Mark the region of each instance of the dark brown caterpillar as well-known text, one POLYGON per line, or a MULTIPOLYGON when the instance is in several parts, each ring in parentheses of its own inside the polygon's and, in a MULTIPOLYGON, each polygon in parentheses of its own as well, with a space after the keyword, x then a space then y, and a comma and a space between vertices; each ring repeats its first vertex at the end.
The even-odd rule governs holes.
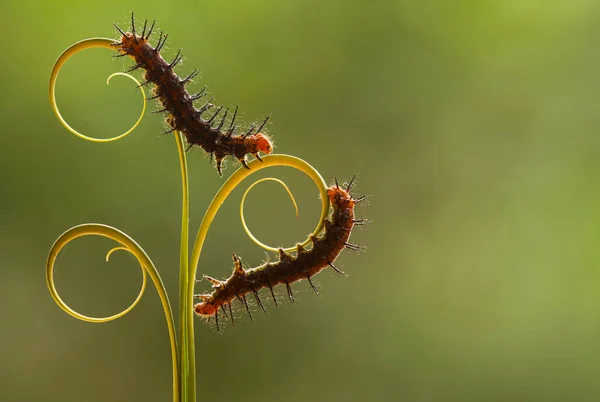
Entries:
POLYGON ((233 315, 230 303, 236 298, 243 304, 252 319, 246 296, 252 292, 259 307, 266 312, 258 292, 264 288, 269 288, 273 300, 276 306, 277 300, 273 291, 273 287, 285 283, 290 301, 295 302, 290 284, 300 280, 307 279, 313 290, 318 294, 318 290, 311 281, 311 277, 322 271, 325 267, 330 267, 339 273, 344 275, 333 263, 344 248, 359 251, 363 248, 348 242, 354 224, 364 224, 369 222, 364 219, 355 219, 354 210, 355 204, 365 200, 365 195, 354 200, 349 193, 352 180, 345 190, 339 187, 336 180, 336 184, 328 189, 329 199, 333 207, 331 220, 325 219, 325 231, 322 237, 310 237, 313 244, 311 249, 307 250, 298 245, 295 257, 279 249, 279 261, 272 263, 267 263, 255 268, 244 270, 241 259, 233 254, 234 268, 232 275, 224 281, 205 276, 204 278, 212 283, 213 292, 209 294, 195 295, 202 301, 194 306, 195 313, 200 316, 214 316, 217 328, 219 331, 219 308, 226 315, 225 305, 228 306, 230 316, 233 324, 233 315))
POLYGON ((120 41, 114 44, 122 57, 128 55, 134 58, 136 65, 128 70, 128 73, 142 67, 146 72, 144 85, 151 83, 155 85, 151 99, 158 99, 164 108, 158 112, 168 112, 167 122, 171 128, 168 133, 178 130, 184 134, 189 148, 194 145, 198 145, 216 161, 217 172, 221 175, 221 163, 226 156, 231 155, 238 159, 249 170, 245 155, 250 154, 260 160, 259 152, 270 154, 273 150, 273 144, 269 137, 261 132, 270 117, 266 118, 255 133, 255 125, 251 126, 246 132, 240 135, 235 134, 237 126, 235 122, 238 109, 236 105, 229 127, 223 130, 229 109, 226 109, 219 121, 218 117, 224 106, 218 107, 215 112, 203 118, 203 114, 216 105, 211 104, 212 98, 206 102, 199 109, 194 106, 193 102, 205 96, 206 87, 193 96, 185 88, 200 71, 195 70, 186 77, 182 79, 172 70, 183 58, 180 50, 171 63, 165 61, 159 52, 169 36, 161 32, 156 47, 152 47, 148 41, 155 25, 154 21, 146 33, 147 23, 145 20, 141 35, 136 34, 135 29, 134 17, 132 12, 132 25, 131 32, 125 32, 115 25, 122 36, 120 41))

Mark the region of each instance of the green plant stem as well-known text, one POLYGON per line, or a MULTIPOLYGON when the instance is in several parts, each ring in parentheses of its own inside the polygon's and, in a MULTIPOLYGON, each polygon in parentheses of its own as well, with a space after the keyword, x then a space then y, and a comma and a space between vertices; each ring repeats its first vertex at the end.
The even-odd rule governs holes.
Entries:
POLYGON ((181 170, 182 192, 182 219, 181 228, 179 301, 179 324, 180 365, 180 393, 183 402, 194 402, 196 398, 195 348, 194 337, 193 315, 186 313, 193 310, 193 296, 190 300, 188 296, 190 289, 193 291, 194 280, 189 273, 189 185, 187 163, 182 135, 179 131, 175 135, 181 170))

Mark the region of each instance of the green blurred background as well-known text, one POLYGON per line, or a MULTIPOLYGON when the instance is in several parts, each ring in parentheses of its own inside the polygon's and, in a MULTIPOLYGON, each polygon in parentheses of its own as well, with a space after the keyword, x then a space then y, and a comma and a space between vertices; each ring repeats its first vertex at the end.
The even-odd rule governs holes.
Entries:
MULTIPOLYGON (((179 170, 173 137, 161 135, 163 119, 149 113, 138 130, 124 140, 106 145, 82 141, 59 126, 46 99, 49 73, 55 59, 70 43, 93 36, 116 37, 113 22, 127 28, 132 8, 139 19, 153 18, 170 36, 165 54, 172 57, 181 46, 186 56, 180 75, 199 67, 203 73, 194 88, 207 84, 219 103, 239 106, 247 123, 273 113, 269 128, 279 152, 297 155, 314 165, 328 181, 358 174, 358 192, 374 195, 357 213, 375 222, 353 234, 352 241, 369 247, 363 255, 344 251, 338 265, 351 276, 342 280, 329 271, 316 277, 323 297, 314 296, 305 282, 295 285, 297 304, 272 308, 252 322, 246 317, 222 333, 197 320, 198 401, 600 401, 600 279, 598 237, 600 233, 600 149, 598 100, 600 92, 600 3, 582 0, 398 1, 256 1, 244 1, 4 2, 0 19, 3 44, 0 156, 0 401, 165 401, 171 398, 170 356, 166 327, 156 292, 150 288, 138 307, 123 319, 100 325, 79 322, 58 309, 46 291, 44 263, 52 242, 67 228, 87 221, 111 224, 135 238, 154 260, 175 302, 177 289, 180 194, 179 170)), ((110 137, 134 123, 140 108, 139 94, 127 79, 117 78, 107 87, 105 77, 132 64, 104 50, 90 50, 70 60, 59 76, 57 94, 62 113, 73 126, 92 136, 110 137)), ((88 237, 71 243, 60 256, 55 280, 64 299, 81 313, 100 316, 115 313, 134 299, 141 279, 136 263, 126 253, 117 253, 108 265, 102 260, 112 242, 88 237)), ((307 177, 286 168, 267 172, 285 179, 298 198, 301 218, 296 218, 283 190, 274 183, 263 184, 249 196, 246 209, 249 224, 257 236, 268 243, 288 245, 303 239, 315 224, 319 208, 316 191, 307 177)), ((241 188, 224 206, 211 229, 200 263, 200 272, 222 278, 231 273, 231 252, 239 253, 250 266, 266 257, 242 232, 237 211, 241 188)), ((223 181, 199 149, 189 152, 193 236, 211 199, 223 181)), ((226 177, 238 166, 229 161, 226 177)))

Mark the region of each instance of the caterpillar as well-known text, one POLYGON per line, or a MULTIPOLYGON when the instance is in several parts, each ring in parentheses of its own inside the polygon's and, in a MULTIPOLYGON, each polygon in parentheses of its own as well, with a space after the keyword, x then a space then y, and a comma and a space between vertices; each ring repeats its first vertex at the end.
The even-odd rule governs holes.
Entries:
POLYGON ((273 144, 269 136, 261 132, 271 116, 266 117, 255 133, 256 125, 252 124, 248 130, 242 134, 236 135, 237 126, 235 122, 238 110, 236 105, 228 129, 222 130, 230 109, 226 109, 219 121, 218 117, 224 106, 217 107, 214 113, 203 117, 205 113, 216 106, 211 103, 213 98, 209 99, 199 108, 194 107, 194 102, 206 96, 206 87, 192 96, 185 87, 200 73, 196 69, 183 79, 176 74, 173 69, 183 58, 181 49, 170 64, 159 54, 169 35, 161 32, 155 48, 148 42, 155 25, 154 20, 147 31, 147 19, 144 23, 141 35, 136 34, 134 16, 132 12, 131 21, 131 32, 125 32, 115 24, 116 28, 121 35, 120 41, 114 43, 115 49, 121 53, 116 57, 131 56, 136 64, 126 72, 131 72, 140 68, 145 70, 145 82, 140 85, 154 84, 153 95, 148 99, 158 99, 164 108, 156 112, 168 112, 166 121, 170 128, 167 134, 177 130, 185 136, 188 150, 195 145, 199 146, 210 155, 211 163, 214 157, 218 174, 222 175, 221 165, 224 158, 230 155, 238 159, 245 168, 249 169, 246 157, 249 153, 261 161, 259 153, 270 154, 273 150, 273 144))
POLYGON ((328 188, 327 193, 333 209, 331 220, 325 218, 325 230, 322 237, 311 236, 312 247, 309 251, 298 244, 296 256, 286 253, 283 249, 279 249, 279 261, 272 263, 268 262, 260 266, 245 270, 242 265, 241 258, 233 254, 234 269, 230 277, 223 281, 207 276, 203 277, 212 284, 213 293, 194 295, 202 301, 194 306, 194 311, 198 316, 209 317, 214 316, 217 328, 219 332, 219 310, 227 317, 226 305, 233 325, 235 325, 231 304, 237 298, 252 318, 246 297, 252 292, 259 307, 267 313, 258 293, 261 289, 268 288, 275 305, 279 305, 272 287, 285 283, 289 300, 293 303, 294 298, 290 284, 301 280, 306 279, 315 293, 320 294, 310 278, 329 266, 340 275, 346 275, 334 265, 335 260, 345 247, 355 251, 363 251, 362 247, 348 242, 353 226, 369 223, 367 219, 355 219, 354 205, 364 200, 367 196, 362 196, 355 199, 349 193, 354 177, 345 189, 341 189, 336 179, 335 185, 328 188))

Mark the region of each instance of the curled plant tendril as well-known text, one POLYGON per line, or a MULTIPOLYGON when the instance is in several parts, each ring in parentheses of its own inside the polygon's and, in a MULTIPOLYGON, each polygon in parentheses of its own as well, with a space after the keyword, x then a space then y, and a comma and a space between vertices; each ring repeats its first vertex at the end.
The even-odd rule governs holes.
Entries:
POLYGON ((143 106, 140 116, 134 125, 127 131, 117 136, 110 138, 99 138, 89 137, 80 133, 69 125, 62 116, 57 105, 55 92, 56 82, 60 70, 69 58, 80 51, 92 48, 107 48, 115 51, 114 40, 106 38, 91 38, 83 40, 72 45, 63 52, 56 61, 51 73, 49 85, 49 98, 52 109, 58 119, 66 129, 80 138, 90 141, 100 143, 105 143, 118 140, 126 136, 134 130, 140 123, 144 116, 147 102, 144 90, 139 81, 134 77, 128 74, 120 72, 115 73, 109 76, 107 80, 107 86, 113 77, 118 75, 127 77, 135 82, 140 89, 143 100, 143 106))
MULTIPOLYGON (((54 260, 51 264, 47 266, 47 281, 50 292, 57 304, 66 312, 72 316, 83 321, 94 323, 102 323, 112 321, 125 315, 137 305, 145 291, 147 281, 146 268, 142 267, 142 285, 139 294, 131 305, 119 313, 111 316, 96 318, 98 317, 91 317, 78 313, 66 304, 59 295, 54 284, 54 260)), ((64 242, 61 242, 62 235, 55 243, 50 253, 52 254, 56 246, 55 257, 67 243, 75 238, 75 237, 69 239, 64 242)), ((106 262, 108 262, 112 253, 119 250, 130 251, 130 250, 122 246, 111 249, 106 255, 106 262)), ((83 236, 89 233, 84 233, 83 236)))
MULTIPOLYGON (((87 322, 100 323, 112 321, 125 315, 135 307, 143 295, 146 284, 146 273, 150 276, 156 287, 166 316, 171 342, 174 385, 178 383, 178 360, 175 327, 171 308, 164 285, 153 263, 141 247, 132 239, 124 233, 109 226, 98 224, 83 224, 72 228, 63 233, 55 242, 50 250, 46 266, 46 279, 50 293, 57 304, 66 312, 74 317, 87 322), (54 268, 57 256, 68 243, 77 238, 90 235, 96 235, 111 239, 117 242, 121 245, 110 250, 105 257, 107 261, 115 250, 126 250, 135 257, 143 271, 143 281, 141 289, 135 301, 126 309, 112 316, 99 318, 86 316, 75 311, 66 304, 59 295, 54 283, 54 268)), ((174 386, 174 393, 178 393, 178 387, 174 386)))
MULTIPOLYGON (((298 207, 293 195, 287 186, 284 182, 278 179, 268 177, 270 178, 264 178, 257 181, 252 184, 247 188, 242 197, 240 205, 240 218, 244 229, 246 233, 250 238, 253 242, 262 248, 270 251, 277 252, 279 248, 269 246, 263 243, 256 238, 249 229, 245 221, 244 212, 244 208, 245 200, 248 194, 253 187, 258 184, 265 181, 273 181, 277 182, 282 185, 290 197, 295 208, 296 216, 298 216, 298 207)), ((284 249, 286 252, 296 250, 296 247, 292 247, 287 249, 284 249)))
MULTIPOLYGON (((247 177, 263 169, 276 166, 286 166, 294 168, 308 175, 315 183, 319 189, 322 206, 319 221, 311 236, 319 234, 323 229, 324 225, 324 221, 328 214, 329 210, 329 199, 327 193, 327 186, 324 180, 318 171, 309 164, 303 160, 293 156, 280 154, 273 154, 262 157, 262 161, 254 160, 249 163, 250 170, 243 168, 238 169, 223 185, 210 204, 201 224, 199 230, 192 253, 191 262, 193 276, 190 278, 192 286, 189 296, 193 298, 193 283, 196 275, 196 271, 201 251, 207 232, 219 209, 225 200, 238 185, 247 177)), ((282 181, 272 178, 266 178, 253 183, 246 191, 241 202, 240 209, 243 224, 248 234, 253 241, 263 248, 277 251, 278 249, 264 244, 257 240, 250 232, 245 224, 243 217, 243 210, 244 200, 248 192, 252 187, 260 182, 267 180, 275 180, 282 184, 288 192, 295 206, 296 204, 292 194, 282 181)), ((304 246, 310 242, 310 235, 305 241, 301 243, 304 246)), ((295 246, 285 251, 295 250, 295 246)), ((192 309, 189 314, 193 314, 192 309)))

